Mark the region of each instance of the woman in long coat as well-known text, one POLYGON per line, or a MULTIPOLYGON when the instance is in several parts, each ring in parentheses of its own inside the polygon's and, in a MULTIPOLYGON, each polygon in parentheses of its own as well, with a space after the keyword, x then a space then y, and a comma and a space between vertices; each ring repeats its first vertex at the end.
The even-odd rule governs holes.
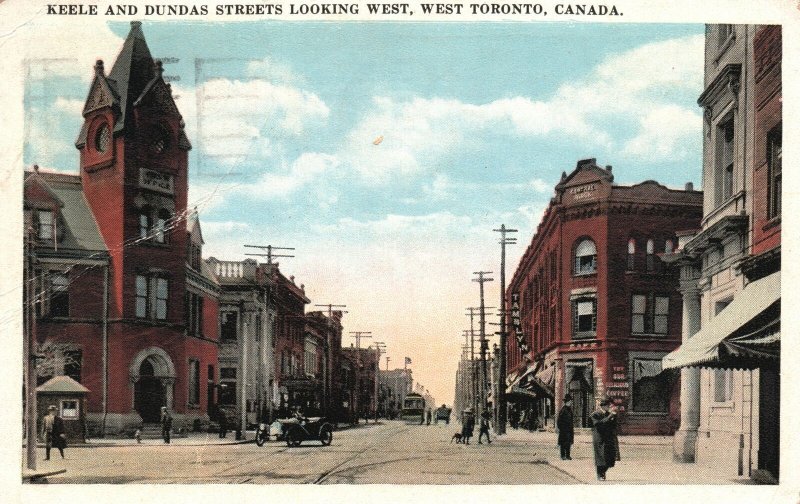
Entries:
POLYGON ((558 444, 560 448, 561 460, 571 460, 570 450, 574 440, 574 415, 572 409, 572 396, 568 393, 564 399, 564 403, 557 417, 556 423, 558 434, 558 444))
POLYGON ((474 430, 474 423, 475 421, 473 412, 471 407, 467 407, 463 412, 462 417, 462 443, 467 444, 468 446, 470 438, 473 436, 474 430))
POLYGON ((592 433, 595 463, 597 470, 597 479, 603 482, 606 478, 606 473, 607 469, 614 466, 616 461, 619 460, 618 447, 618 442, 616 430, 617 416, 617 411, 611 399, 605 397, 600 403, 600 409, 592 413, 590 419, 592 426, 592 433))

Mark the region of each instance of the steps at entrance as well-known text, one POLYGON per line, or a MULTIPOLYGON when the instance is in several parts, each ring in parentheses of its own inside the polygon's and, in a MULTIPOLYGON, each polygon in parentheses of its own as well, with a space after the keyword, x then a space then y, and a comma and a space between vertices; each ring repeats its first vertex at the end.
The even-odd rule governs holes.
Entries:
MULTIPOLYGON (((145 440, 146 439, 162 439, 161 425, 157 423, 144 423, 141 429, 141 439, 145 440)), ((171 438, 184 438, 188 436, 184 433, 177 433, 173 431, 171 434, 171 438)))

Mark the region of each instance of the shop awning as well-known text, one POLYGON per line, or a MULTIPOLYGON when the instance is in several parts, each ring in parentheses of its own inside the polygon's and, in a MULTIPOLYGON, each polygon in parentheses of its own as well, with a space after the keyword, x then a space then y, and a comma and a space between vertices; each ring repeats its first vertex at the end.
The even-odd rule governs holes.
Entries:
POLYGON ((547 375, 547 370, 542 371, 540 364, 530 366, 510 385, 506 388, 506 394, 517 394, 535 398, 542 397, 554 397, 553 388, 545 381, 541 379, 539 375, 547 375))
POLYGON ((663 358, 663 369, 695 366, 712 367, 757 368, 760 362, 777 362, 780 354, 780 271, 747 285, 719 315, 712 319, 699 331, 680 347, 663 358))

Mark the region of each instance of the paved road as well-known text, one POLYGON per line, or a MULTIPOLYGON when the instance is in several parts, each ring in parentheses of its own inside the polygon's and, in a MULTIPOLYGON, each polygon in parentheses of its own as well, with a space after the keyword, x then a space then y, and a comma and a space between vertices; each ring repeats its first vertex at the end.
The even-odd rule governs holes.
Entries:
POLYGON ((315 443, 291 449, 283 443, 272 442, 262 447, 251 444, 207 446, 164 446, 160 444, 68 449, 66 461, 41 462, 39 468, 67 467, 67 474, 49 479, 51 483, 303 483, 320 484, 353 483, 462 484, 531 484, 535 483, 572 484, 579 482, 563 471, 548 464, 546 459, 558 454, 550 442, 544 446, 512 439, 495 440, 491 445, 458 445, 450 442, 451 435, 460 428, 457 424, 445 425, 417 426, 394 421, 336 432, 332 446, 322 447, 315 443))

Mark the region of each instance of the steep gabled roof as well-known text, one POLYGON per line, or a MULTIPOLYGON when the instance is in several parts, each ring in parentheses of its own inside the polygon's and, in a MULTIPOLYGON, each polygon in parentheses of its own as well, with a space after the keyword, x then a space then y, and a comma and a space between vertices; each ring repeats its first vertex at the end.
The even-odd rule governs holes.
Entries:
POLYGON ((155 77, 154 62, 141 28, 141 22, 132 21, 130 31, 108 77, 114 84, 119 97, 120 114, 114 129, 115 132, 122 131, 125 126, 125 122, 129 112, 134 103, 142 94, 146 87, 155 77))

